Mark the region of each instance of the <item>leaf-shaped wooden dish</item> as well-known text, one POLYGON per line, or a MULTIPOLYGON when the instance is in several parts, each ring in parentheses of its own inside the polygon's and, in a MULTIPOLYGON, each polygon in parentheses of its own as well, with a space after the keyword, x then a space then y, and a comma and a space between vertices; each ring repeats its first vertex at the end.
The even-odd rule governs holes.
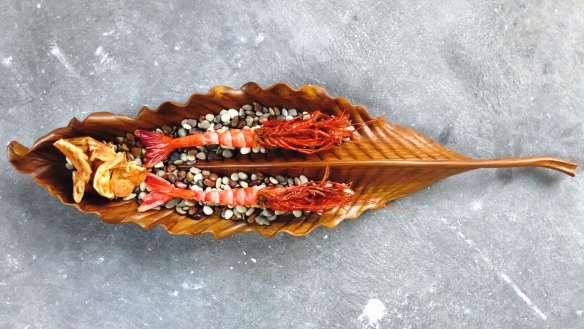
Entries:
POLYGON ((139 128, 152 129, 167 124, 178 124, 185 118, 198 117, 202 114, 219 112, 225 108, 237 108, 255 101, 264 105, 298 109, 309 112, 319 110, 331 114, 349 113, 353 123, 364 123, 373 119, 364 107, 351 105, 345 98, 333 98, 321 87, 308 85, 296 90, 285 84, 277 84, 265 89, 254 83, 247 83, 238 90, 222 86, 214 87, 206 94, 195 94, 185 103, 165 102, 154 110, 143 108, 136 118, 102 112, 90 114, 83 122, 73 118, 67 127, 57 129, 36 141, 30 149, 13 140, 8 147, 8 158, 17 171, 27 174, 62 202, 77 207, 80 211, 98 214, 107 223, 135 223, 146 229, 162 224, 170 233, 196 235, 209 232, 216 238, 224 238, 237 233, 256 231, 268 238, 281 231, 302 237, 321 225, 332 229, 344 219, 354 219, 368 209, 377 208, 392 200, 403 197, 446 177, 474 169, 522 166, 534 166, 550 168, 573 176, 577 164, 549 157, 539 157, 489 160, 477 160, 466 157, 444 147, 413 130, 397 126, 383 120, 377 120, 354 133, 354 141, 314 155, 306 155, 290 151, 276 150, 263 154, 239 155, 230 159, 196 163, 198 167, 222 174, 229 174, 236 171, 252 172, 258 171, 273 175, 282 174, 290 176, 304 175, 316 181, 322 177, 325 166, 329 166, 331 181, 352 182, 357 196, 356 202, 345 208, 332 209, 319 216, 315 214, 305 219, 290 217, 280 219, 268 226, 224 219, 214 215, 198 220, 192 220, 169 209, 138 213, 136 201, 109 201, 98 196, 86 195, 81 204, 74 203, 71 193, 72 188, 71 173, 64 167, 65 158, 52 144, 58 139, 79 136, 91 136, 100 140, 110 140, 139 128))

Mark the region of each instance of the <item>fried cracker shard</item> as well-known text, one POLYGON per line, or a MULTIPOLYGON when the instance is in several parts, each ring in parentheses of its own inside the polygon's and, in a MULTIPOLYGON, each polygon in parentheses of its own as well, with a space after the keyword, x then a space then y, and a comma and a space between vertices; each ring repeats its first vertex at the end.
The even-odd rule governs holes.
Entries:
POLYGON ((111 145, 102 143, 90 137, 77 137, 75 138, 59 140, 53 144, 58 149, 68 158, 76 169, 73 173, 73 199, 78 203, 81 201, 86 189, 88 183, 93 179, 92 186, 97 193, 109 199, 117 197, 125 197, 132 193, 133 189, 146 179, 146 170, 140 166, 133 162, 128 162, 124 153, 120 152, 116 153, 111 145))
POLYGON ((73 197, 76 203, 80 202, 84 194, 86 185, 90 180, 92 171, 87 154, 84 153, 82 149, 64 139, 62 139, 52 144, 63 153, 71 162, 76 169, 73 173, 73 197))

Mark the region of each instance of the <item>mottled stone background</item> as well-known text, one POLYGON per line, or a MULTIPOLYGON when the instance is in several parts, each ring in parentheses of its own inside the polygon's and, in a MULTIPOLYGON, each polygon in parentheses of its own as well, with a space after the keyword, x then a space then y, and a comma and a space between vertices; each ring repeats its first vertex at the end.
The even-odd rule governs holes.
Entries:
MULTIPOLYGON (((210 237, 173 237, 158 228, 148 232, 131 225, 112 226, 61 204, 23 175, 14 173, 3 155, 0 162, 0 328, 424 328, 584 328, 584 188, 581 176, 573 178, 543 169, 481 170, 450 178, 418 193, 332 230, 319 229, 304 239, 283 235, 268 240, 252 233, 216 242, 210 237)), ((191 93, 204 92, 216 84, 237 87, 250 80, 266 85, 284 80, 294 86, 317 84, 399 124, 412 127, 463 154, 479 158, 510 156, 552 155, 584 163, 584 1, 374 1, 360 0, 316 1, 77 1, 73 0, 43 1, 0 0, 0 139, 3 145, 14 139, 29 145, 44 133, 97 110, 135 115, 142 105, 153 107, 166 100, 184 101, 191 93)))

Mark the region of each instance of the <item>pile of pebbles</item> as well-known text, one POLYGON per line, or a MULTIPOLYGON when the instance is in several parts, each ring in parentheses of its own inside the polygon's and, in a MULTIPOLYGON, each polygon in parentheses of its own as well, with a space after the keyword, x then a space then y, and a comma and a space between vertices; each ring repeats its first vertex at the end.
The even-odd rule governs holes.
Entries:
MULTIPOLYGON (((216 160, 233 157, 236 151, 243 154, 268 152, 265 148, 247 148, 235 149, 231 147, 212 145, 211 146, 177 149, 165 160, 156 164, 150 171, 167 180, 179 188, 214 190, 222 190, 252 186, 274 186, 285 187, 295 185, 299 185, 308 181, 307 177, 266 176, 259 172, 250 174, 242 172, 234 173, 228 176, 222 176, 193 166, 199 161, 216 160), (191 165, 190 169, 178 168, 182 165, 191 165)), ((180 126, 163 126, 155 130, 175 138, 207 131, 220 131, 232 128, 243 129, 251 129, 261 126, 265 121, 273 119, 282 120, 291 120, 297 116, 302 115, 305 120, 309 118, 308 113, 292 109, 273 107, 266 107, 258 103, 244 105, 239 109, 224 109, 218 115, 210 114, 203 115, 197 118, 186 119, 181 122, 180 126)), ((178 213, 197 220, 214 213, 226 219, 241 220, 262 225, 268 225, 280 216, 291 215, 297 218, 303 218, 309 216, 311 212, 297 211, 290 213, 255 207, 210 205, 183 199, 174 199, 155 209, 173 209, 178 213)), ((115 138, 114 145, 117 152, 125 151, 127 159, 141 165, 146 150, 135 135, 131 133, 115 138)), ((135 199, 140 204, 148 193, 146 184, 142 182, 125 200, 135 199)), ((70 162, 66 162, 67 169, 74 169, 70 162)))

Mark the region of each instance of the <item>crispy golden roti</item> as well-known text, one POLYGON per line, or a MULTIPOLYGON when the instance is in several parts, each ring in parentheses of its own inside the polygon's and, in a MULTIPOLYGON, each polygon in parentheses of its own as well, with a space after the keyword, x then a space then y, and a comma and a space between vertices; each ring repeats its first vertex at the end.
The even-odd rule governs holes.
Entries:
POLYGON ((68 158, 76 169, 73 173, 73 197, 76 203, 80 202, 83 196, 87 185, 90 181, 93 172, 92 167, 95 169, 92 186, 98 194, 110 199, 117 197, 125 197, 131 194, 134 188, 142 182, 143 182, 146 176, 146 170, 142 167, 133 162, 128 162, 124 152, 115 153, 112 144, 104 144, 90 137, 77 137, 75 138, 59 140, 53 144, 58 149, 68 158))

